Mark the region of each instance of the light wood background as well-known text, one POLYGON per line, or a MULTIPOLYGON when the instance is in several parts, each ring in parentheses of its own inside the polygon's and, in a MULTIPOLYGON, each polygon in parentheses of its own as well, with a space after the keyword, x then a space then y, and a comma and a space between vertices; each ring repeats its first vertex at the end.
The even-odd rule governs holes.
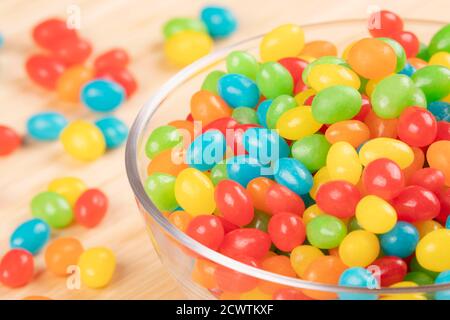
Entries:
MULTIPOLYGON (((53 16, 67 17, 67 8, 72 4, 78 5, 81 10, 81 35, 93 41, 95 54, 109 48, 119 46, 126 48, 132 56, 131 69, 139 81, 139 90, 116 114, 130 125, 143 103, 177 70, 165 64, 162 49, 161 25, 168 19, 177 16, 196 16, 203 5, 209 3, 225 4, 232 9, 239 19, 239 31, 229 39, 216 43, 216 48, 268 30, 280 24, 290 22, 301 24, 331 20, 366 17, 370 5, 392 10, 405 17, 443 20, 447 20, 450 7, 448 0, 375 1, 355 0, 340 1, 332 0, 268 0, 264 1, 250 0, 209 1, 187 0, 0 0, 0 30, 6 38, 5 48, 0 49, 0 123, 9 125, 24 133, 26 119, 33 113, 48 110, 63 110, 70 119, 95 117, 81 106, 61 103, 53 93, 39 89, 26 78, 23 67, 26 56, 37 50, 30 37, 30 30, 40 20, 53 16)), ((103 223, 95 229, 88 230, 76 225, 64 230, 53 232, 52 238, 60 236, 74 236, 80 239, 85 247, 106 246, 112 249, 117 257, 118 267, 112 282, 107 288, 100 290, 81 289, 77 290, 68 290, 64 278, 58 278, 45 271, 41 253, 36 259, 36 273, 34 281, 24 288, 12 290, 0 286, 0 299, 19 299, 31 295, 42 295, 57 299, 176 299, 184 296, 160 263, 144 230, 144 225, 136 206, 126 176, 124 164, 124 148, 108 153, 98 161, 86 164, 75 161, 65 154, 58 142, 45 144, 27 141, 26 145, 12 156, 0 160, 0 256, 8 250, 9 236, 17 225, 30 217, 29 203, 33 195, 45 190, 49 181, 56 177, 75 176, 82 178, 90 187, 100 187, 110 197, 111 207, 103 223)))

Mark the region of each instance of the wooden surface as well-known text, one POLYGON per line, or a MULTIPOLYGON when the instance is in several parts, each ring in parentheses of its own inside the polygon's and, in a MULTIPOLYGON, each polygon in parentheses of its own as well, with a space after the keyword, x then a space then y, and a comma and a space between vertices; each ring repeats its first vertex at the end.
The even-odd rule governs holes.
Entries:
MULTIPOLYGON (((30 30, 38 21, 51 16, 66 17, 68 5, 77 4, 81 10, 81 35, 93 41, 95 54, 111 47, 121 46, 127 49, 132 57, 131 69, 139 81, 139 91, 116 114, 130 125, 143 103, 176 71, 165 63, 162 51, 161 25, 168 19, 177 16, 196 16, 205 3, 222 3, 230 7, 239 19, 239 31, 229 39, 216 43, 216 48, 268 30, 282 23, 291 22, 300 24, 349 18, 366 17, 368 6, 375 5, 395 11, 405 17, 444 20, 448 19, 449 5, 448 0, 426 1, 367 1, 359 0, 337 1, 232 0, 228 1, 170 0, 159 1, 152 0, 0 0, 0 30, 6 38, 6 46, 0 50, 0 122, 16 128, 23 134, 27 118, 33 113, 48 110, 62 110, 71 119, 83 118, 94 119, 81 105, 62 104, 54 94, 40 89, 34 85, 26 78, 23 67, 26 56, 38 50, 31 41, 30 30)), ((108 153, 98 161, 86 164, 78 162, 65 155, 59 142, 45 144, 27 141, 26 146, 12 156, 0 160, 0 255, 4 254, 8 247, 9 236, 17 225, 30 217, 29 203, 33 195, 45 190, 49 181, 56 177, 69 176, 81 177, 90 187, 100 187, 110 197, 111 207, 104 221, 96 229, 86 230, 79 226, 53 232, 52 237, 67 236, 79 237, 85 247, 108 246, 117 254, 118 267, 111 285, 102 290, 68 290, 65 278, 58 278, 45 271, 41 253, 37 258, 36 274, 33 282, 24 288, 12 290, 0 286, 0 299, 18 299, 31 295, 42 295, 57 299, 175 299, 184 297, 175 282, 167 273, 159 261, 144 230, 143 221, 138 212, 126 176, 124 164, 124 148, 108 153)))

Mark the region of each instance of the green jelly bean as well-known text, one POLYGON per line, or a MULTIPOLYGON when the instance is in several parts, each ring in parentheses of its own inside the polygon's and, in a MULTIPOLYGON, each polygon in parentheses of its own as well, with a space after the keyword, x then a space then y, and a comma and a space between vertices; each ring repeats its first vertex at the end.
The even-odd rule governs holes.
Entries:
POLYGON ((292 156, 301 162, 306 166, 309 171, 314 172, 326 165, 326 159, 329 149, 331 145, 327 140, 323 134, 313 134, 296 141, 292 146, 292 156))
POLYGON ((255 209, 253 221, 251 223, 244 227, 249 228, 255 228, 265 232, 269 231, 268 230, 268 225, 270 218, 270 216, 264 212, 255 209))
POLYGON ((181 17, 171 19, 164 24, 163 29, 163 34, 166 40, 167 39, 179 32, 184 31, 195 31, 207 33, 206 27, 202 21, 198 19, 181 17))
POLYGON ((316 121, 325 124, 332 124, 341 121, 351 119, 358 114, 361 108, 362 102, 361 94, 357 90, 349 86, 337 85, 325 89, 317 93, 312 104, 312 114, 316 121))
POLYGON ((42 192, 35 196, 33 198, 31 202, 31 209, 33 217, 42 219, 52 227, 55 228, 63 228, 69 226, 73 220, 74 217, 73 212, 69 203, 64 197, 57 193, 48 191, 46 192, 42 192))
POLYGON ((271 104, 268 110, 266 115, 266 119, 267 127, 271 129, 274 129, 278 120, 283 113, 297 106, 296 100, 292 97, 288 95, 281 95, 274 99, 271 104))
POLYGON ((344 66, 349 67, 349 66, 344 59, 332 56, 324 56, 315 60, 307 65, 302 74, 302 79, 305 84, 309 85, 308 80, 309 73, 310 73, 313 67, 318 65, 325 64, 335 64, 344 66))
POLYGON ((411 271, 415 271, 424 273, 426 274, 434 280, 439 274, 439 272, 434 272, 430 270, 423 268, 418 262, 416 257, 414 256, 411 260, 410 264, 409 265, 411 271))
POLYGON ((438 31, 432 38, 429 44, 428 48, 428 52, 430 56, 431 56, 438 52, 442 51, 449 52, 450 54, 450 24, 447 24, 438 31))
POLYGON ((413 74, 412 79, 415 85, 423 91, 426 97, 428 103, 439 100, 447 96, 450 92, 450 69, 443 66, 437 65, 431 65, 422 68, 418 70, 413 74))
POLYGON ((377 39, 381 40, 391 46, 395 53, 397 58, 397 62, 395 71, 397 72, 401 71, 404 67, 406 63, 407 58, 406 55, 404 48, 396 41, 390 38, 386 38, 382 37, 377 39))
POLYGON ((253 80, 255 80, 259 68, 259 64, 253 55, 243 51, 233 51, 227 56, 226 61, 226 65, 228 73, 235 73, 243 75, 253 80))
POLYGON ((419 285, 430 285, 434 283, 434 279, 427 274, 423 272, 418 271, 415 271, 408 273, 405 277, 403 281, 411 281, 419 285))
POLYGON ((268 99, 273 99, 281 95, 292 95, 293 91, 293 80, 291 74, 280 64, 276 62, 266 62, 260 66, 256 76, 256 82, 261 93, 268 99))
POLYGON ((421 59, 425 61, 428 61, 430 59, 430 55, 428 50, 428 46, 423 43, 420 43, 419 51, 416 57, 421 59))
POLYGON ((147 177, 144 185, 144 189, 149 197, 158 209, 162 211, 171 211, 175 210, 178 206, 177 202, 175 198, 175 194, 174 190, 176 177, 168 174, 162 173, 155 173, 147 177))
POLYGON ((240 107, 233 109, 232 116, 238 123, 243 124, 259 124, 259 123, 256 111, 252 108, 246 107, 240 107))
POLYGON ((181 143, 183 138, 178 131, 176 127, 165 125, 166 126, 161 126, 155 129, 150 135, 146 143, 145 150, 147 156, 151 159, 163 151, 170 149, 176 146, 181 143))
POLYGON ((424 94, 415 86, 413 82, 407 75, 396 74, 387 77, 379 82, 376 86, 372 94, 371 99, 373 110, 379 118, 389 119, 398 118, 404 109, 409 106, 419 106, 426 107, 426 100, 424 94))
POLYGON ((201 87, 202 90, 205 90, 215 94, 216 95, 218 95, 218 89, 217 84, 220 78, 226 74, 225 72, 219 70, 215 70, 215 71, 210 72, 205 78, 201 87))
POLYGON ((320 249, 331 249, 339 246, 339 245, 346 235, 347 233, 347 229, 344 223, 339 219, 333 216, 328 215, 324 214, 325 215, 320 215, 314 218, 307 224, 306 229, 307 238, 310 244, 320 249))
POLYGON ((214 185, 216 185, 221 181, 227 179, 228 179, 227 170, 227 166, 225 162, 219 162, 221 163, 217 163, 211 170, 210 175, 211 181, 212 181, 214 185))

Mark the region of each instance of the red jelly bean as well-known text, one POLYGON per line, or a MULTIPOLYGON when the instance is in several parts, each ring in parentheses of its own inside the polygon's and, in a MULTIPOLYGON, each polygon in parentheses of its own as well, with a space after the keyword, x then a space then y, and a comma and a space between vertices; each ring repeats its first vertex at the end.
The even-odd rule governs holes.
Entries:
POLYGON ((283 212, 288 212, 296 214, 300 216, 302 215, 305 209, 304 203, 301 197, 286 187, 276 183, 272 184, 267 191, 266 198, 266 206, 270 211, 267 213, 274 215, 283 212))
POLYGON ((399 16, 392 12, 386 10, 383 10, 372 13, 368 20, 368 29, 370 33, 373 37, 388 37, 395 33, 401 32, 403 29, 403 21, 399 16))
POLYGON ((395 198, 393 203, 397 213, 399 221, 414 222, 434 219, 440 213, 440 204, 439 200, 435 194, 429 190, 422 187, 413 185, 405 188, 401 191, 399 195, 395 198))
POLYGON ((436 141, 441 140, 450 140, 450 122, 444 121, 441 121, 437 122, 437 130, 436 141))
POLYGON ((94 227, 99 224, 105 215, 107 211, 108 207, 108 199, 104 193, 98 189, 89 189, 84 192, 78 199, 75 204, 74 209, 75 218, 78 223, 86 227, 90 228, 94 227))
POLYGON ((204 126, 202 131, 203 133, 209 130, 219 130, 226 138, 227 134, 227 130, 229 130, 235 128, 238 124, 238 123, 235 119, 227 117, 223 117, 225 118, 220 118, 209 123, 208 125, 204 126))
POLYGON ((268 232, 272 241, 277 248, 283 251, 288 252, 292 251, 295 247, 303 243, 305 239, 305 225, 302 219, 298 215, 291 213, 284 212, 286 213, 279 213, 271 217, 268 226, 268 232))
POLYGON ((430 112, 423 108, 419 107, 408 107, 402 112, 397 125, 397 132, 400 139, 411 146, 418 147, 423 147, 429 145, 435 140, 437 133, 437 125, 435 117, 430 112))
POLYGON ((362 175, 363 183, 366 192, 380 197, 386 200, 390 200, 398 195, 405 185, 405 180, 404 175, 400 167, 396 163, 388 159, 382 158, 370 162, 365 168, 362 175))
POLYGON ((403 259, 393 256, 385 256, 374 261, 371 265, 380 268, 377 270, 374 268, 373 272, 375 276, 379 276, 380 283, 382 287, 387 287, 393 284, 403 281, 403 280, 407 273, 407 265, 403 259))
POLYGON ((219 218, 211 215, 201 215, 195 217, 190 221, 188 226, 186 230, 186 234, 202 244, 214 250, 218 249, 224 239, 224 229, 219 218))
MULTIPOLYGON (((226 266, 219 265, 214 273, 218 287, 224 291, 237 293, 249 291, 255 288, 258 284, 259 280, 255 278, 236 271, 225 267, 226 266)), ((254 257, 242 256, 237 256, 233 258, 238 261, 253 267, 260 267, 257 261, 254 257)))
POLYGON ((319 187, 316 196, 316 202, 320 209, 329 214, 341 218, 347 218, 354 215, 356 206, 361 197, 359 190, 349 182, 337 180, 325 183, 319 187))
POLYGON ((302 74, 304 70, 308 64, 308 62, 299 58, 293 57, 289 57, 278 60, 280 61, 277 62, 282 65, 291 74, 294 84, 295 87, 299 81, 302 81, 302 74))
POLYGON ((440 213, 435 219, 443 225, 447 224, 446 223, 447 219, 450 214, 450 188, 446 189, 444 189, 437 193, 437 196, 439 200, 441 208, 440 213))
POLYGON ((33 30, 32 35, 35 42, 40 46, 44 48, 51 49, 56 44, 66 39, 73 40, 77 38, 77 32, 73 29, 69 29, 66 22, 64 20, 56 18, 52 18, 44 21, 38 24, 33 30))
POLYGON ((268 252, 272 243, 268 234, 258 229, 250 228, 246 228, 244 229, 237 229, 232 231, 225 235, 221 246, 219 251, 224 254, 230 257, 237 257, 242 255, 259 259, 263 258, 268 252))
POLYGON ((0 283, 1 283, 8 287, 14 288, 21 287, 27 284, 32 280, 34 272, 34 265, 33 256, 28 251, 21 249, 12 249, 5 254, 0 263, 0 283))
POLYGON ((39 54, 30 56, 26 63, 26 70, 30 78, 37 84, 48 89, 55 89, 58 80, 64 71, 66 67, 63 61, 55 57, 42 55, 43 54, 39 54))
POLYGON ((114 68, 124 68, 130 63, 130 58, 128 54, 124 49, 119 48, 115 48, 105 52, 97 57, 94 61, 94 68, 98 71, 105 69, 114 68))
POLYGON ((20 146, 22 141, 20 136, 12 129, 6 126, 2 125, 0 125, 0 156, 6 156, 12 153, 20 146))
POLYGON ((74 39, 68 39, 57 43, 52 47, 52 51, 56 57, 62 61, 69 66, 77 64, 81 64, 85 62, 88 58, 92 52, 92 46, 90 42, 84 39, 78 38, 74 39))
POLYGON ((96 75, 100 78, 105 78, 113 81, 117 83, 123 87, 126 93, 127 97, 130 97, 137 89, 137 82, 134 77, 130 71, 123 67, 111 67, 109 68, 104 68, 99 70, 96 75))
POLYGON ((410 185, 417 185, 436 193, 440 191, 444 187, 445 183, 445 177, 442 171, 434 168, 422 168, 415 172, 410 179, 410 185))
POLYGON ((217 206, 225 219, 236 225, 241 226, 247 225, 253 220, 254 214, 253 204, 247 190, 237 183, 231 180, 223 180, 218 183, 215 190, 215 198, 217 206))
POLYGON ((414 33, 407 31, 402 31, 389 36, 392 38, 402 45, 405 51, 407 58, 411 58, 416 56, 418 54, 420 46, 420 43, 417 37, 414 33))

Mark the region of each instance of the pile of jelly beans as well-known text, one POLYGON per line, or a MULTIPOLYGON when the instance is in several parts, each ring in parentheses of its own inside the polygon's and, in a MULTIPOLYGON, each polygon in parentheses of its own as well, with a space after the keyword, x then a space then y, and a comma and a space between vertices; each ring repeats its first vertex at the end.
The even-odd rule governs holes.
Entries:
POLYGON ((115 256, 108 248, 98 247, 85 250, 77 239, 61 237, 50 241, 52 228, 57 229, 65 228, 72 224, 73 220, 87 228, 94 228, 103 220, 108 208, 108 199, 102 191, 96 188, 88 188, 82 180, 74 177, 55 178, 48 186, 47 191, 39 193, 31 200, 31 210, 33 218, 24 222, 15 229, 10 238, 10 249, 2 258, 0 262, 0 283, 12 288, 22 287, 33 280, 35 267, 33 256, 45 249, 45 263, 47 270, 58 276, 68 276, 79 270, 77 275, 86 286, 92 288, 98 288, 106 286, 110 281, 113 275, 115 267, 115 256))
MULTIPOLYGON (((382 11, 379 29, 370 28, 371 36, 351 43, 340 58, 333 43, 322 41, 305 42, 303 30, 295 24, 283 25, 264 35, 259 47, 260 59, 245 51, 233 51, 226 57, 226 71, 214 70, 207 75, 200 90, 194 93, 190 101, 190 114, 185 118, 155 128, 148 137, 144 148, 149 161, 144 187, 153 204, 179 229, 205 246, 248 265, 282 275, 319 283, 356 287, 409 287, 450 282, 450 64, 450 25, 446 25, 434 35, 428 46, 422 45, 419 53, 413 32, 403 31, 403 21, 392 12, 382 11)), ((194 281, 222 299, 450 299, 450 291, 441 291, 434 295, 422 294, 387 295, 325 292, 316 290, 300 290, 256 279, 194 255, 196 261, 192 275, 194 281)))
POLYGON ((213 39, 222 39, 230 36, 237 29, 237 22, 235 17, 229 9, 219 6, 207 6, 202 9, 199 18, 193 18, 181 17, 173 18, 166 22, 163 27, 163 33, 165 40, 164 49, 166 57, 171 64, 179 67, 183 67, 189 64, 211 52, 213 45, 213 39))

